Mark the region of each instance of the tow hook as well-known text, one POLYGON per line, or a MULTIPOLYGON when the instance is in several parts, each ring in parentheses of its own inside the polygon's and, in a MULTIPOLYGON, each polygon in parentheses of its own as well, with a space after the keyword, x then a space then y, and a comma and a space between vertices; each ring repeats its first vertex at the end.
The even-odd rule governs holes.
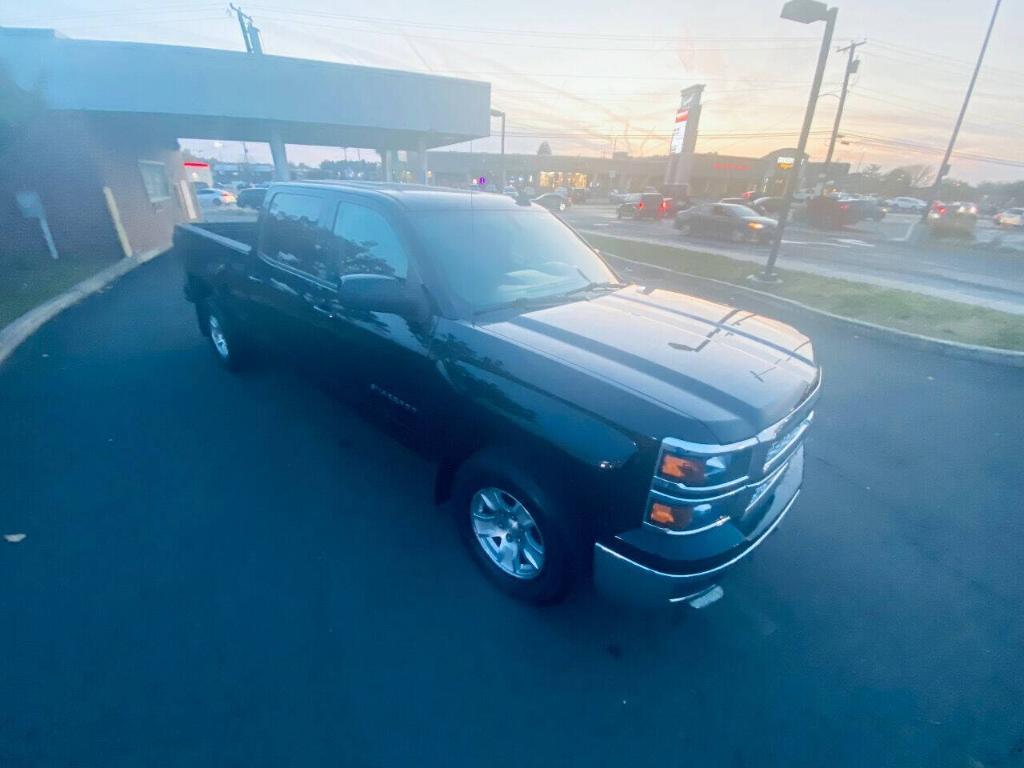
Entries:
POLYGON ((724 589, 718 585, 711 585, 710 587, 696 594, 673 601, 674 602, 684 602, 693 608, 699 610, 707 607, 721 599, 724 595, 724 589))

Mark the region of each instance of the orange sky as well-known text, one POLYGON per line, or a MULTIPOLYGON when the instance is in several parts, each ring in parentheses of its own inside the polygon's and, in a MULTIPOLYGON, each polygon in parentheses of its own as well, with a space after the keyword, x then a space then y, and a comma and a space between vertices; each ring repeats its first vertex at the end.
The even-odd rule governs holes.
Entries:
MULTIPOLYGON (((543 139, 558 153, 599 155, 627 149, 631 154, 665 154, 679 89, 694 83, 707 84, 698 151, 758 155, 795 142, 803 114, 823 24, 804 26, 778 18, 781 1, 729 0, 720 3, 650 0, 642 5, 571 0, 554 4, 540 0, 521 0, 514 4, 485 4, 475 0, 448 0, 412 6, 403 0, 378 0, 370 9, 306 0, 277 4, 263 0, 244 7, 260 25, 267 53, 455 75, 492 82, 492 106, 508 112, 509 151, 533 152, 543 139)), ((836 159, 856 164, 938 164, 959 106, 992 8, 987 1, 949 4, 920 0, 851 0, 840 4, 836 46, 857 38, 869 40, 859 51, 860 70, 853 78, 836 159)), ((954 178, 1008 180, 1024 176, 1024 3, 1005 2, 952 165, 954 178)), ((106 2, 102 0, 40 0, 17 13, 8 5, 0 24, 53 26, 72 36, 240 49, 239 29, 220 2, 106 2)), ((846 55, 832 53, 808 151, 815 160, 823 157, 846 55)), ((342 156, 337 149, 293 148, 291 158, 307 162, 342 156)), ((473 142, 473 150, 498 151, 496 138, 473 142)), ((239 147, 229 143, 215 150, 226 159, 237 159, 239 147)), ((265 148, 253 146, 253 157, 262 157, 265 148)))

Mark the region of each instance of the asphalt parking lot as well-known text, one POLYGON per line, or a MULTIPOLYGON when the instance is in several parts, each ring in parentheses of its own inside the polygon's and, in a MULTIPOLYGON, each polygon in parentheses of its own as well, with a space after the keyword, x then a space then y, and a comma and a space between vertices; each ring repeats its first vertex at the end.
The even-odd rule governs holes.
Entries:
POLYGON ((1024 581, 1020 567, 1024 377, 1020 370, 957 360, 860 337, 848 327, 722 289, 680 287, 771 315, 808 332, 824 365, 825 385, 808 451, 806 490, 778 533, 724 582, 726 597, 702 612, 635 613, 611 607, 586 588, 565 605, 538 610, 508 601, 479 577, 443 513, 432 507, 432 467, 284 366, 269 364, 239 378, 221 371, 198 334, 174 258, 164 255, 47 324, 0 367, 0 393, 5 429, 0 432, 0 534, 25 533, 25 539, 0 544, 0 767, 185 766, 787 766, 1024 766, 1024 581))

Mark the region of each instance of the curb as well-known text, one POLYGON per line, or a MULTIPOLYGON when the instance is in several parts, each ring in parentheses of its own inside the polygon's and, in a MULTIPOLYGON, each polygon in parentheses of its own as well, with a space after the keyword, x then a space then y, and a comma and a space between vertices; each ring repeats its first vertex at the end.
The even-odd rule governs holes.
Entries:
POLYGON ((125 257, 62 293, 20 316, 0 330, 0 364, 23 342, 44 324, 54 317, 83 299, 98 292, 123 275, 163 253, 168 249, 153 249, 140 254, 125 257))
POLYGON ((747 292, 761 297, 851 325, 861 330, 865 336, 901 343, 913 348, 957 358, 1013 367, 1024 367, 1024 352, 937 339, 839 315, 807 305, 795 300, 734 283, 690 273, 619 256, 607 251, 601 251, 605 255, 620 261, 639 266, 747 292))

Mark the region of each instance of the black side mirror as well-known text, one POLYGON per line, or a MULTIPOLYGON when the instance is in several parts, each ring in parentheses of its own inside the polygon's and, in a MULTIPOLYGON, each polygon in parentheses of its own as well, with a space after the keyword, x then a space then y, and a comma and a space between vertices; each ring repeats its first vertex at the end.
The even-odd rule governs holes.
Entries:
POLYGON ((411 287, 403 280, 391 276, 370 274, 358 274, 342 277, 338 287, 338 300, 343 307, 358 310, 395 314, 408 319, 421 321, 429 317, 430 311, 428 300, 419 287, 411 287))

